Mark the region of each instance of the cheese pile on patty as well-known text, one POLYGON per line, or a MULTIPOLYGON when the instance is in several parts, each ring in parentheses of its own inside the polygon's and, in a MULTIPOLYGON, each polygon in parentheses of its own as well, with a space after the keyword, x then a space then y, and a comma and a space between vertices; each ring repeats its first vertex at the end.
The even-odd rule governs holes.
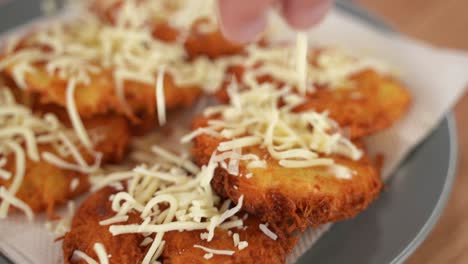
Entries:
MULTIPOLYGON (((236 228, 243 228, 243 221, 235 215, 242 209, 243 197, 239 198, 236 206, 230 208, 231 200, 222 201, 212 190, 211 181, 214 175, 214 171, 218 165, 214 156, 208 165, 200 168, 188 160, 180 157, 162 148, 154 146, 150 149, 153 153, 146 153, 147 156, 153 155, 153 165, 148 164, 136 166, 133 170, 113 173, 109 175, 92 177, 92 181, 94 190, 107 186, 111 186, 117 189, 118 193, 110 197, 112 204, 112 209, 117 213, 113 217, 100 222, 101 225, 110 225, 109 230, 113 235, 129 233, 139 233, 145 236, 142 246, 151 245, 142 263, 151 263, 159 258, 164 247, 164 233, 171 231, 207 230, 201 234, 201 239, 208 241, 213 240, 215 228, 229 229, 236 228), (120 222, 128 221, 130 213, 140 215, 142 224, 125 224, 120 222)), ((247 243, 241 243, 239 248, 245 248, 247 243)), ((207 252, 214 254, 223 254, 227 252, 207 252)), ((228 251, 231 256, 234 252, 228 251)))
MULTIPOLYGON (((328 155, 341 155, 357 161, 363 154, 349 139, 344 136, 337 123, 328 117, 327 112, 318 113, 312 110, 297 113, 293 109, 302 104, 305 98, 293 92, 291 86, 284 86, 279 89, 271 83, 258 83, 253 79, 250 87, 243 87, 240 91, 238 84, 232 82, 228 90, 230 104, 211 107, 205 109, 204 114, 209 119, 206 127, 199 128, 181 139, 182 142, 188 142, 200 135, 205 134, 223 140, 216 149, 229 163, 223 165, 231 175, 239 175, 239 161, 248 162, 248 168, 266 166, 266 161, 256 155, 249 153, 243 149, 254 147, 265 149, 272 158, 278 161, 279 166, 291 168, 299 168, 319 166, 328 166, 333 167, 337 166, 332 158, 326 157, 328 155)), ((351 177, 347 174, 344 178, 351 177)))
POLYGON ((7 87, 0 87, 0 176, 5 180, 9 180, 13 177, 12 183, 8 189, 4 187, 0 187, 0 196, 2 199, 0 206, 0 218, 6 218, 10 204, 24 211, 30 220, 33 215, 32 211, 28 205, 15 197, 15 195, 21 186, 27 167, 27 159, 34 161, 44 161, 63 169, 81 172, 82 173, 91 173, 95 171, 100 167, 101 157, 102 155, 91 150, 86 150, 83 145, 79 144, 77 135, 71 130, 64 128, 55 115, 51 114, 46 114, 42 117, 35 116, 30 109, 17 103, 13 95, 7 87), (8 159, 14 157, 15 163, 15 175, 1 168, 7 164, 8 159), (88 164, 82 154, 86 152, 94 157, 94 164, 88 164), (46 145, 53 148, 54 153, 47 151, 39 151, 40 145, 46 145))
MULTIPOLYGON (((156 1, 152 0, 100 0, 98 3, 100 9, 107 10, 112 10, 110 15, 115 19, 115 25, 133 28, 143 28, 153 26, 158 23, 166 23, 170 26, 182 32, 190 30, 195 23, 201 19, 203 20, 203 27, 197 27, 207 33, 218 30, 218 24, 216 10, 216 1, 212 0, 160 0, 156 1)), ((96 1, 89 1, 88 6, 96 4, 96 1)))
POLYGON ((383 74, 390 74, 394 71, 387 65, 370 57, 360 57, 354 56, 343 49, 336 47, 317 48, 311 52, 307 52, 307 37, 302 33, 298 33, 296 47, 289 45, 273 45, 264 47, 260 45, 254 44, 247 46, 246 51, 247 53, 246 58, 242 65, 246 68, 242 81, 251 86, 254 79, 267 76, 272 78, 273 82, 285 84, 295 88, 302 94, 309 93, 313 93, 318 87, 331 89, 353 88, 352 76, 367 69, 371 69, 383 74))
POLYGON ((74 97, 76 86, 80 85, 89 85, 93 76, 110 73, 114 82, 115 95, 119 98, 123 105, 126 106, 125 93, 125 83, 129 81, 155 86, 158 97, 156 104, 158 108, 160 123, 165 124, 165 109, 163 104, 164 94, 161 94, 164 73, 169 73, 177 86, 196 86, 209 92, 214 91, 219 88, 224 80, 224 74, 229 64, 235 57, 213 61, 202 56, 189 62, 183 44, 173 43, 169 44, 158 40, 153 37, 149 28, 130 28, 105 24, 92 14, 84 12, 72 21, 61 21, 50 24, 46 28, 40 29, 23 39, 11 38, 5 49, 4 56, 0 61, 0 71, 12 66, 12 77, 18 87, 25 89, 29 87, 26 81, 26 74, 32 74, 42 66, 49 75, 67 81, 68 85, 66 89, 67 109, 74 128, 77 132, 82 143, 91 149, 90 140, 84 129, 74 102, 74 97))

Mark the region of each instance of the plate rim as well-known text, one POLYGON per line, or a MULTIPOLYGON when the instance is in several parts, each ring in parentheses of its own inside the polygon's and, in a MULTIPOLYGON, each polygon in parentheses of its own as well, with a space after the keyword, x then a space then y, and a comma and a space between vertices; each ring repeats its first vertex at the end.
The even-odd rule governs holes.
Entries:
POLYGON ((438 200, 433 209, 431 214, 413 240, 390 262, 391 264, 402 263, 410 257, 426 239, 433 229, 439 220, 449 200, 457 174, 458 168, 459 151, 457 126, 454 113, 450 110, 440 122, 447 121, 449 136, 449 163, 446 175, 446 179, 438 200))
MULTIPOLYGON (((456 121, 453 111, 449 110, 441 119, 437 125, 442 124, 445 120, 447 123, 449 136, 449 163, 444 184, 442 190, 434 207, 430 215, 414 238, 405 247, 390 263, 391 264, 403 263, 407 259, 413 254, 426 239, 439 220, 449 200, 457 174, 458 168, 459 154, 458 135, 456 121)), ((365 8, 346 0, 336 0, 335 6, 344 11, 370 25, 380 31, 393 34, 400 34, 385 22, 366 10, 365 8)), ((421 143, 425 141, 425 138, 421 143)))

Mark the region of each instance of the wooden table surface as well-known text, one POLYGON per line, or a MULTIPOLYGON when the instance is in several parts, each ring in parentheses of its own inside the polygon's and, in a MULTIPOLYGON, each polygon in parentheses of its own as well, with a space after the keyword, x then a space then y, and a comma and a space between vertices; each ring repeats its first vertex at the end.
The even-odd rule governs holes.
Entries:
MULTIPOLYGON (((409 35, 429 42, 438 46, 461 49, 468 52, 468 0, 357 0, 355 2, 374 14, 379 16, 399 31, 409 35)), ((466 93, 455 108, 459 140, 459 157, 458 174, 448 203, 440 219, 431 233, 426 240, 408 260, 407 264, 436 263, 464 264, 468 262, 468 93, 466 93)))

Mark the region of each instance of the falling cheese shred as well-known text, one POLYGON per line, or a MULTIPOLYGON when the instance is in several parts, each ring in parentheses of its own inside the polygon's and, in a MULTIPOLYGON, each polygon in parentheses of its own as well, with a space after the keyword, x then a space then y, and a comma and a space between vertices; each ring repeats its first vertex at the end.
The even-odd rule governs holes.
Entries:
POLYGON ((288 85, 296 89, 302 95, 315 92, 317 86, 331 90, 340 89, 351 89, 355 87, 352 76, 358 73, 369 69, 387 75, 392 75, 395 71, 383 62, 367 56, 357 56, 341 48, 331 46, 329 47, 314 47, 316 48, 308 47, 307 34, 303 32, 296 33, 296 46, 292 45, 274 45, 264 46, 257 44, 251 44, 246 47, 246 55, 241 65, 246 68, 241 80, 245 85, 250 85, 254 84, 255 80, 266 76, 272 77, 275 82, 288 85))
POLYGON ((304 32, 298 32, 296 38, 296 68, 298 76, 298 89, 301 94, 305 94, 307 90, 307 72, 308 58, 307 54, 308 50, 307 34, 304 32))
POLYGON ((155 95, 156 93, 156 100, 157 110, 159 125, 163 126, 166 122, 166 109, 165 105, 164 84, 164 74, 165 68, 163 65, 159 70, 157 78, 156 86, 156 90, 155 95))

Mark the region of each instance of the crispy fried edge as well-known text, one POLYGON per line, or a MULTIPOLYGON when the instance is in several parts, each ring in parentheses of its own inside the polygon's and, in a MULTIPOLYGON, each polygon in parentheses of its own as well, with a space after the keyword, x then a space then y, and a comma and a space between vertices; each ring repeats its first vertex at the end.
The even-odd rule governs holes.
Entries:
MULTIPOLYGON (((248 229, 239 229, 235 228, 231 229, 231 233, 238 233, 241 241, 248 241, 248 247, 242 250, 238 250, 234 245, 232 235, 229 235, 227 230, 216 229, 214 239, 210 242, 201 239, 199 235, 205 231, 186 231, 182 232, 174 231, 165 234, 164 239, 166 242, 164 250, 162 254, 163 263, 179 264, 214 263, 279 263, 285 263, 285 259, 297 242, 297 236, 291 236, 283 233, 275 227, 269 226, 278 236, 277 241, 273 240, 264 234, 259 228, 260 221, 256 216, 249 215, 244 224, 248 229), (234 255, 230 256, 215 255, 210 259, 204 259, 205 250, 192 247, 195 245, 199 245, 215 249, 235 251, 234 255)), ((237 216, 241 216, 245 213, 240 212, 237 216)))
MULTIPOLYGON (((82 251, 91 257, 97 259, 96 255, 93 248, 94 244, 98 242, 103 244, 106 252, 112 256, 109 260, 112 263, 117 263, 122 264, 129 263, 139 263, 143 260, 146 249, 139 246, 144 237, 139 234, 125 234, 114 236, 108 230, 109 226, 103 226, 98 223, 101 221, 107 219, 115 215, 115 212, 111 208, 111 203, 109 200, 109 196, 117 191, 109 187, 92 194, 86 199, 77 211, 73 219, 71 229, 64 237, 62 247, 65 264, 78 263, 86 263, 83 261, 72 262, 73 253, 76 249, 82 251)), ((135 215, 131 215, 128 223, 135 223, 139 222, 139 217, 135 215)))
MULTIPOLYGON (((98 114, 118 113, 127 116, 134 124, 139 124, 143 118, 149 119, 153 120, 156 115, 156 98, 154 85, 143 84, 133 81, 128 81, 124 82, 126 103, 122 103, 115 92, 113 79, 111 71, 107 70, 97 74, 90 74, 91 81, 89 85, 79 84, 75 92, 75 98, 78 111, 82 117, 89 117, 98 114)), ((59 78, 55 76, 49 76, 43 65, 38 64, 34 73, 28 72, 25 76, 25 81, 27 85, 27 90, 33 92, 39 96, 40 101, 44 104, 52 103, 65 107, 66 103, 65 97, 67 84, 68 81, 59 78)), ((164 89, 166 110, 191 106, 202 93, 201 88, 195 85, 181 86, 177 85, 170 74, 166 73, 164 77, 164 89)), ((2 79, 6 79, 8 83, 15 83, 13 80, 13 69, 14 65, 4 68, 1 73, 2 79)), ((33 29, 29 33, 25 34, 20 42, 18 50, 20 50, 26 46, 27 39, 35 33, 33 29)), ((6 55, 0 54, 0 60, 6 55)))
MULTIPOLYGON (((16 196, 30 206, 32 210, 36 213, 46 210, 49 218, 52 219, 58 218, 55 214, 55 206, 64 204, 71 199, 85 193, 89 188, 88 175, 73 171, 61 169, 51 164, 42 161, 36 162, 27 158, 26 165, 26 171, 22 182, 16 196), (71 190, 71 184, 74 179, 79 180, 76 189, 71 190)), ((16 170, 15 165, 16 159, 14 155, 9 155, 7 164, 5 168, 14 175, 16 170)), ((4 186, 8 188, 11 184, 14 177, 7 180, 0 179, 0 186, 4 186)), ((45 151, 54 152, 50 146, 40 146, 39 151, 45 151)), ((16 211, 16 208, 11 207, 11 211, 16 211)))
MULTIPOLYGON (((327 176, 314 175, 313 180, 315 184, 310 183, 306 192, 305 186, 291 185, 295 183, 290 180, 289 184, 280 185, 276 188, 272 187, 261 187, 257 185, 256 179, 260 179, 253 170, 248 171, 241 163, 240 174, 245 175, 249 172, 254 172, 254 176, 249 179, 243 176, 232 176, 225 170, 221 168, 216 169, 212 184, 216 192, 223 197, 227 197, 236 202, 244 194, 243 209, 248 212, 258 216, 264 221, 278 224, 288 232, 301 231, 310 226, 317 226, 325 223, 338 221, 353 217, 366 208, 378 195, 382 188, 382 182, 378 171, 365 155, 360 161, 353 161, 342 157, 334 156, 332 158, 339 164, 350 167, 357 172, 351 180, 339 179, 331 175, 327 176), (337 189, 325 193, 323 189, 337 189)), ((219 144, 222 140, 206 135, 202 135, 195 138, 193 153, 199 165, 206 165, 219 144)), ((267 173, 274 173, 279 167, 272 159, 268 157, 266 170, 256 172, 267 173)), ((200 117, 194 121, 194 128, 206 126, 208 118, 200 117)), ((269 155, 264 151, 254 147, 246 152, 254 151, 264 157, 269 155)), ((300 182, 306 184, 310 179, 300 182)), ((293 174, 295 169, 290 169, 293 174)), ((292 177, 290 174, 284 177, 292 177)))
MULTIPOLYGON (((225 38, 223 34, 219 29, 212 32, 204 32, 199 29, 207 20, 202 18, 196 21, 192 26, 186 39, 184 46, 190 58, 194 58, 198 56, 206 56, 212 59, 229 55, 237 54, 243 51, 244 45, 239 44, 232 42, 225 38)), ((154 22, 152 33, 155 38, 168 42, 176 42, 181 37, 182 33, 174 27, 170 26, 168 22, 154 22)), ((116 9, 120 8, 121 2, 117 2, 111 6, 107 7, 103 2, 98 0, 91 5, 90 10, 96 14, 104 21, 108 23, 115 24, 115 19, 114 14, 116 9)))
MULTIPOLYGON (((321 112, 328 111, 331 118, 337 121, 341 127, 347 130, 350 138, 355 139, 371 135, 391 126, 408 112, 412 100, 407 88, 400 82, 394 78, 380 74, 372 70, 365 70, 356 74, 351 79, 355 82, 355 87, 341 87, 331 90, 326 87, 319 87, 315 92, 307 94, 307 99, 305 103, 294 110, 297 111, 313 110, 321 112)), ((229 82, 225 82, 220 90, 216 94, 217 99, 224 103, 229 101, 226 88, 229 82)), ((226 71, 236 77, 238 81, 242 79, 244 68, 240 66, 233 66, 226 71)), ((279 87, 281 83, 276 81, 270 76, 264 76, 259 78, 259 82, 270 82, 277 83, 279 87)))

